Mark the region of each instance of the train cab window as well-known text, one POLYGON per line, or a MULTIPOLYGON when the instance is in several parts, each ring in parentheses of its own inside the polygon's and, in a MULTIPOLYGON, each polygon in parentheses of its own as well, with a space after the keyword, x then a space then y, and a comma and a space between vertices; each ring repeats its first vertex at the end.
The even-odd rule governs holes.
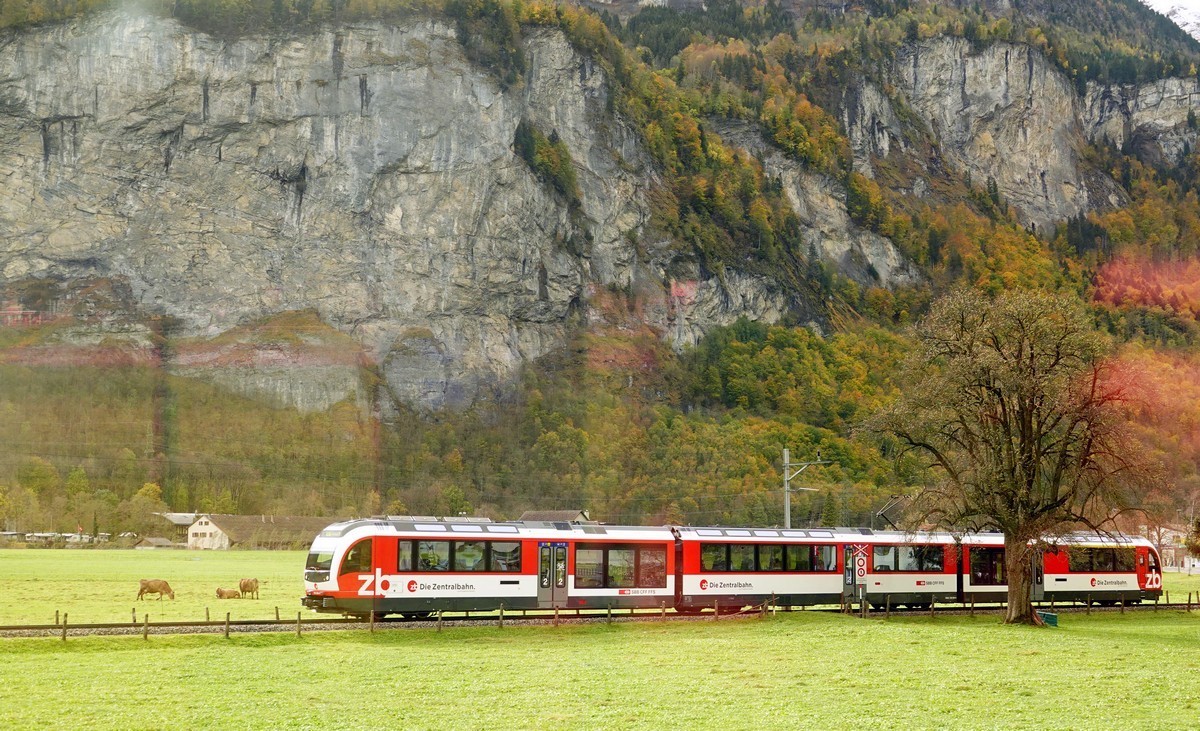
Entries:
POLYGON ((602 588, 604 584, 604 549, 586 549, 580 548, 575 551, 575 588, 602 588))
POLYGON ((1156 553, 1152 550, 1148 552, 1148 570, 1152 573, 1156 573, 1160 572, 1158 557, 1156 553))
POLYGON ((765 544, 759 546, 759 569, 765 571, 782 571, 784 568, 784 546, 778 545, 765 544))
POLYGON ((666 548, 643 548, 638 551, 637 586, 643 588, 666 588, 666 548))
POLYGON ((728 544, 720 544, 706 543, 701 545, 701 565, 703 570, 708 571, 728 571, 728 544))
POLYGON ((413 571, 415 566, 414 557, 414 541, 399 541, 397 549, 397 571, 413 571))
POLYGON ((756 566, 755 561, 755 546, 752 544, 732 544, 730 547, 730 571, 749 572, 755 571, 756 566))
POLYGON ((333 556, 333 552, 313 552, 308 555, 306 563, 306 570, 315 571, 327 571, 331 568, 333 556))
POLYGON ((608 561, 605 586, 612 588, 631 588, 635 586, 635 561, 636 551, 631 548, 612 548, 607 551, 608 561))
POLYGON ((499 572, 519 572, 521 568, 521 557, 520 552, 521 544, 517 542, 498 542, 490 542, 489 570, 499 572))
POLYGON ((347 553, 342 562, 340 575, 355 573, 370 572, 372 561, 372 539, 364 539, 355 544, 347 553))
POLYGON ((419 541, 418 546, 418 568, 422 571, 448 571, 450 564, 450 541, 419 541))
POLYGON ((486 570, 485 555, 485 543, 481 541, 454 541, 453 546, 453 561, 454 571, 466 572, 473 571, 482 571, 486 570))

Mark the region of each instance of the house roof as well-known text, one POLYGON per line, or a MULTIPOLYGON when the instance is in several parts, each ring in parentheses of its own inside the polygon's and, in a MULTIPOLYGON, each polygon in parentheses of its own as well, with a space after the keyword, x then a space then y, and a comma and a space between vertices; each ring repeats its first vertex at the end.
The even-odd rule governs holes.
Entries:
POLYGON ((520 516, 519 521, 566 522, 591 522, 586 510, 534 510, 532 511, 526 511, 520 516))
POLYGON ((206 518, 228 536, 231 544, 270 544, 310 542, 322 529, 345 518, 329 517, 210 514, 199 516, 206 518))
POLYGON ((151 536, 140 539, 135 545, 141 547, 156 547, 167 548, 175 546, 176 544, 168 538, 151 536))
POLYGON ((163 513, 153 513, 178 526, 189 526, 193 524, 199 515, 198 513, 184 513, 167 512, 163 513))

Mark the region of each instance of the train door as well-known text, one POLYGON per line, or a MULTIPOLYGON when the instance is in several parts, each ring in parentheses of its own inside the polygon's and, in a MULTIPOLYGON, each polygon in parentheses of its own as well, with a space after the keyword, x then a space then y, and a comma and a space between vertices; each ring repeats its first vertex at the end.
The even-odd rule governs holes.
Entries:
POLYGON ((1045 600, 1045 568, 1043 552, 1040 550, 1035 550, 1033 558, 1032 574, 1033 580, 1031 598, 1032 601, 1041 601, 1045 600))
POLYGON ((567 607, 567 544, 563 542, 539 542, 539 578, 538 601, 540 608, 567 607))

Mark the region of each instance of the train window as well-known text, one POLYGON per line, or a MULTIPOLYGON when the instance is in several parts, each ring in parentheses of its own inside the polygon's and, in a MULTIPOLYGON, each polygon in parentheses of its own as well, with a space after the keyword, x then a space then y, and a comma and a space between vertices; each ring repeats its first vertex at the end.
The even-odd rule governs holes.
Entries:
POLYGON ((519 542, 497 542, 489 543, 490 553, 489 567, 491 571, 506 572, 516 572, 521 570, 521 561, 520 550, 521 546, 519 542))
POLYGON ((453 561, 454 571, 486 571, 485 554, 485 543, 481 541, 454 541, 453 546, 453 561))
POLYGON ((771 544, 759 545, 759 564, 760 570, 767 571, 782 571, 784 567, 784 546, 771 544))
POLYGON ((895 570, 897 557, 895 548, 891 546, 875 546, 873 549, 873 571, 890 571, 895 570))
POLYGON ((397 569, 400 571, 412 571, 415 565, 414 558, 414 541, 399 541, 397 549, 397 569))
POLYGON ((450 564, 450 541, 419 541, 418 546, 418 566, 420 571, 448 571, 450 564))
POLYGON ((371 539, 364 539, 355 544, 349 551, 344 558, 341 565, 340 576, 351 573, 370 572, 372 559, 372 544, 371 539))
POLYGON ((730 570, 743 572, 755 570, 755 546, 752 544, 730 544, 730 570))
POLYGON ((604 549, 577 549, 575 555, 575 588, 602 588, 604 584, 604 549))
POLYGON ((821 545, 812 547, 813 553, 813 571, 838 572, 837 562, 836 547, 832 545, 821 545))
POLYGON ((812 571, 812 562, 813 546, 803 545, 791 545, 787 547, 786 556, 786 566, 788 571, 812 571))
POLYGON ((327 571, 331 568, 333 556, 333 552, 313 552, 308 555, 306 563, 306 570, 319 571, 327 571))
POLYGON ((899 571, 937 572, 942 571, 944 566, 944 551, 942 545, 928 545, 926 546, 904 546, 899 548, 899 571))
POLYGON ((638 553, 637 586, 644 588, 666 588, 666 548, 641 548, 638 553))
POLYGON ((1127 549, 1114 549, 1115 559, 1115 570, 1119 572, 1131 572, 1135 571, 1135 553, 1133 548, 1127 549))
POLYGON ((636 551, 631 548, 612 548, 607 550, 608 560, 605 586, 612 588, 631 588, 635 586, 635 565, 636 551))
POLYGON ((708 571, 724 571, 728 570, 728 544, 723 544, 706 543, 701 545, 701 565, 703 570, 708 571))
POLYGON ((1157 573, 1160 571, 1158 557, 1156 553, 1151 549, 1148 553, 1149 571, 1153 573, 1157 573))
POLYGON ((1110 549, 1094 549, 1093 556, 1093 566, 1095 571, 1110 572, 1115 570, 1114 550, 1110 549))
POLYGON ((1005 584, 1004 573, 1004 548, 969 547, 970 561, 971 583, 976 586, 996 586, 1005 584))

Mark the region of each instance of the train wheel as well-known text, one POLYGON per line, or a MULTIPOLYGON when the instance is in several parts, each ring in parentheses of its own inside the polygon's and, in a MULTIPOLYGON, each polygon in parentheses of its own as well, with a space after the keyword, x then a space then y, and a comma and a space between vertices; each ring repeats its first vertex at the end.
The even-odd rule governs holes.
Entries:
POLYGON ((699 616, 704 610, 704 608, 692 607, 675 607, 674 611, 678 614, 685 616, 699 616))
POLYGON ((431 611, 412 611, 410 612, 402 612, 401 615, 404 619, 411 620, 425 620, 431 618, 435 614, 431 611))

